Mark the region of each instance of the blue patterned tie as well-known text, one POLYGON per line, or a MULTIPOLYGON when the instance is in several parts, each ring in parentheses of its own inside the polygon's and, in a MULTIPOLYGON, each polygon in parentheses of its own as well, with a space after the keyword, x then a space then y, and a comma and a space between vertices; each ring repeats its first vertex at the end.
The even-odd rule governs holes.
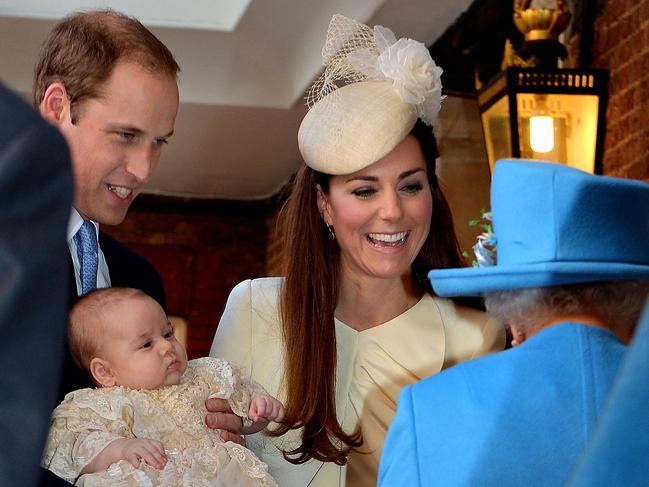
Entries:
POLYGON ((85 294, 90 291, 96 288, 98 263, 98 245, 94 225, 89 221, 84 221, 80 228, 74 236, 74 240, 77 247, 77 253, 80 265, 81 295, 85 294))

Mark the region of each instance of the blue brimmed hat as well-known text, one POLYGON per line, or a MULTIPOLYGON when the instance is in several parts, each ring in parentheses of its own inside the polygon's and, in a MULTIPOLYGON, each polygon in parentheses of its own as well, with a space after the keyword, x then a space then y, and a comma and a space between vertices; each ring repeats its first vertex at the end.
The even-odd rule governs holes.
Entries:
POLYGON ((491 203, 493 230, 495 234, 497 261, 494 266, 432 270, 428 276, 436 293, 441 296, 462 296, 477 295, 487 292, 614 280, 649 279, 649 184, 640 181, 593 175, 561 164, 518 160, 499 160, 495 167, 491 189, 491 203))

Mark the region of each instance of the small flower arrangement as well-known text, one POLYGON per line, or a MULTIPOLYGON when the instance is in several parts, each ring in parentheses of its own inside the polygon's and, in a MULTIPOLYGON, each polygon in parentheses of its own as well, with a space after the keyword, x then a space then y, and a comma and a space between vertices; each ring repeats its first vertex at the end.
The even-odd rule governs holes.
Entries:
POLYGON ((393 33, 389 29, 379 26, 375 26, 375 36, 380 53, 377 60, 376 69, 388 79, 393 80, 393 86, 403 101, 414 105, 418 115, 424 123, 431 125, 437 117, 443 97, 441 93, 442 87, 441 81, 442 69, 432 60, 428 48, 420 42, 404 38, 397 40, 393 33))
POLYGON ((392 86, 404 102, 413 105, 419 118, 431 127, 438 115, 443 100, 441 78, 443 69, 435 64, 428 49, 423 43, 410 39, 405 38, 397 39, 394 33, 388 28, 378 25, 373 28, 373 46, 352 51, 347 56, 347 61, 353 69, 368 79, 386 79, 392 81, 392 86))
MULTIPOLYGON (((486 267, 496 265, 496 246, 497 240, 492 228, 492 214, 484 209, 480 211, 481 215, 479 219, 470 220, 468 224, 472 227, 479 227, 484 231, 477 236, 477 242, 472 248, 475 258, 472 262, 472 267, 486 267)), ((469 253, 465 250, 462 254, 465 258, 470 258, 469 253)))

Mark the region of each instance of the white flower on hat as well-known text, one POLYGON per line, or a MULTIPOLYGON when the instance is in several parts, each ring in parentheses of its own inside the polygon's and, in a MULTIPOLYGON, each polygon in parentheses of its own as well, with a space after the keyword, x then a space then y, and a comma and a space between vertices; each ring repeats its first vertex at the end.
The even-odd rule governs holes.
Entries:
POLYGON ((364 74, 369 79, 387 79, 392 80, 394 89, 403 101, 415 106, 418 116, 425 124, 432 125, 438 115, 443 97, 441 93, 441 77, 443 70, 435 64, 428 50, 424 44, 415 40, 406 38, 397 39, 391 30, 382 26, 374 26, 374 41, 378 54, 370 48, 356 50, 348 54, 348 60, 355 70, 364 74))
POLYGON ((422 43, 409 39, 397 39, 390 29, 378 25, 373 28, 336 13, 331 19, 322 51, 324 70, 306 93, 306 104, 309 109, 298 130, 298 145, 305 163, 311 168, 326 174, 351 174, 381 159, 398 145, 410 132, 419 119, 431 127, 438 115, 442 99, 441 70, 434 62, 427 49, 422 43))
POLYGON ((422 121, 429 125, 433 123, 439 112, 442 98, 441 91, 441 79, 442 69, 434 63, 425 45, 417 41, 402 38, 382 52, 377 59, 377 69, 387 78, 392 79, 394 88, 405 102, 415 105, 418 114, 422 121))

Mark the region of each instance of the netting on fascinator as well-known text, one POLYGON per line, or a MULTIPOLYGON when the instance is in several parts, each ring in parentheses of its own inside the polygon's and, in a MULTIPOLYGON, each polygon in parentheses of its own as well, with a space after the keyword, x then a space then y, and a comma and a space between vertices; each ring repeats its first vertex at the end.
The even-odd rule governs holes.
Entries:
POLYGON ((308 92, 306 98, 307 107, 311 108, 320 100, 334 93, 338 88, 354 83, 369 80, 388 80, 403 102, 413 105, 419 119, 431 126, 438 115, 443 97, 441 93, 441 79, 442 69, 434 63, 425 45, 417 41, 405 38, 397 39, 391 30, 382 26, 369 27, 341 15, 334 15, 329 26, 325 43, 322 51, 324 71, 308 92))
POLYGON ((441 68, 435 65, 427 49, 422 43, 409 39, 397 39, 392 31, 382 26, 372 28, 340 15, 335 15, 331 20, 322 52, 324 71, 307 93, 306 100, 309 108, 298 130, 298 147, 306 165, 315 170, 330 175, 350 174, 369 166, 387 155, 408 135, 418 119, 431 126, 439 113, 441 101, 441 68))

